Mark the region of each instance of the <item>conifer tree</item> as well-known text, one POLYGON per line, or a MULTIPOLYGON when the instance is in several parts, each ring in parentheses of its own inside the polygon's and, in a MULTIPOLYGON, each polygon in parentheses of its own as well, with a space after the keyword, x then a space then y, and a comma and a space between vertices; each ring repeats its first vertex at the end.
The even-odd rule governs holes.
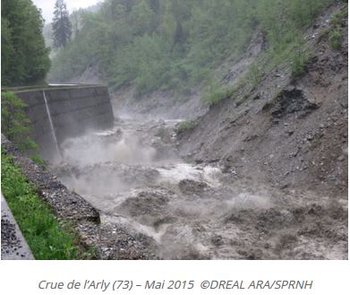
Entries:
POLYGON ((54 12, 54 16, 52 26, 53 31, 54 47, 58 48, 63 47, 65 47, 70 40, 72 32, 72 25, 69 18, 69 13, 63 0, 57 0, 55 4, 54 12))

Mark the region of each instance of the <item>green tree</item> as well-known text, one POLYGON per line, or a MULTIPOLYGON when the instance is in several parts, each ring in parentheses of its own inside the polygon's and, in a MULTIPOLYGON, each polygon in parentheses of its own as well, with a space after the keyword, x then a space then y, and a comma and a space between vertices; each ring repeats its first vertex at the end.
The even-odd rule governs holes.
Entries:
POLYGON ((45 46, 44 39, 42 35, 43 21, 40 11, 36 8, 30 0, 2 0, 1 21, 1 41, 2 49, 1 60, 2 58, 1 79, 2 85, 8 86, 33 84, 43 81, 50 66, 50 61, 48 55, 49 51, 45 46))
POLYGON ((159 0, 149 0, 149 4, 151 8, 154 12, 158 14, 158 13, 160 9, 160 4, 159 0))
POLYGON ((57 0, 55 4, 54 12, 54 16, 52 24, 54 43, 54 47, 58 48, 63 47, 65 47, 70 40, 72 32, 72 26, 71 22, 69 18, 69 13, 63 0, 57 0))
POLYGON ((155 17, 154 13, 144 0, 141 0, 139 3, 134 6, 133 7, 131 12, 130 13, 130 20, 133 24, 134 32, 137 35, 142 35, 146 33, 146 32, 150 32, 153 21, 155 17))

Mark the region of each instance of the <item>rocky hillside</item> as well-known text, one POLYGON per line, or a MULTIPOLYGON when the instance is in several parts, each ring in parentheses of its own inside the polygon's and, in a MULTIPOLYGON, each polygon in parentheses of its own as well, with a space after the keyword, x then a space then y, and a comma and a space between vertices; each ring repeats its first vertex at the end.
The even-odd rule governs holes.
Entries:
MULTIPOLYGON (((347 129, 348 115, 348 76, 347 5, 336 5, 328 9, 305 34, 306 46, 303 50, 308 50, 311 54, 302 72, 297 75, 293 74, 288 61, 261 76, 261 81, 256 87, 243 89, 237 96, 230 96, 211 106, 209 111, 188 128, 180 133, 182 154, 198 162, 217 162, 238 178, 243 176, 261 183, 269 183, 274 186, 290 191, 297 190, 312 191, 322 195, 347 197, 347 145, 348 133, 347 129)), ((238 74, 229 76, 225 83, 235 83, 242 77, 238 74)))

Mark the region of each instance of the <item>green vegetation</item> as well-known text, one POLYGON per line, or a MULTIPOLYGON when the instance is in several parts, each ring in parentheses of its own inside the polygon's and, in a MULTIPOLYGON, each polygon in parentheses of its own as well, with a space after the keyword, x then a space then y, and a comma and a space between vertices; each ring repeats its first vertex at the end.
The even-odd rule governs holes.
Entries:
POLYGON ((1 130, 7 137, 11 141, 23 152, 31 153, 32 154, 37 152, 38 147, 36 143, 31 139, 31 123, 29 119, 25 113, 26 104, 12 92, 8 91, 9 92, 1 92, 1 130))
POLYGON ((7 91, 1 93, 1 132, 6 135, 8 139, 14 143, 21 152, 28 154, 35 163, 42 167, 46 167, 46 162, 42 159, 38 153, 38 145, 32 140, 31 135, 31 123, 25 112, 26 104, 18 97, 12 92, 7 91))
POLYGON ((1 175, 2 179, 1 186, 2 191, 17 222, 36 259, 74 259, 79 258, 79 249, 76 245, 76 239, 72 231, 67 224, 65 224, 56 219, 46 204, 36 195, 34 187, 26 180, 19 168, 14 165, 12 160, 9 156, 2 152, 1 163, 1 175))
POLYGON ((253 63, 250 67, 248 71, 247 78, 251 84, 253 88, 257 86, 260 83, 263 76, 263 74, 262 70, 258 64, 259 63, 253 63))
POLYGON ((343 9, 339 12, 334 14, 331 19, 331 25, 334 27, 341 27, 343 24, 345 27, 345 23, 348 16, 348 12, 347 7, 344 9, 343 9))
POLYGON ((47 167, 47 162, 40 157, 40 155, 36 154, 35 154, 31 156, 31 160, 35 163, 40 166, 44 169, 48 168, 47 167))
POLYGON ((41 82, 45 78, 50 66, 50 61, 48 55, 49 51, 45 46, 44 40, 42 34, 43 20, 39 10, 33 4, 31 0, 2 0, 1 19, 1 59, 2 63, 1 72, 1 82, 2 86, 25 85, 41 82))
MULTIPOLYGON (((80 11, 79 16, 79 31, 68 45, 55 56, 50 76, 52 80, 67 80, 72 77, 79 75, 91 66, 98 66, 108 80, 113 90, 128 85, 135 86, 139 95, 156 90, 169 90, 185 93, 190 89, 200 84, 209 85, 216 79, 220 82, 220 77, 215 78, 210 74, 226 60, 235 60, 245 51, 254 32, 260 31, 264 34, 272 63, 285 62, 284 57, 290 57, 290 48, 295 48, 302 38, 302 31, 312 23, 321 11, 336 0, 312 0, 308 1, 298 0, 283 1, 277 0, 222 0, 218 1, 206 0, 129 0, 106 0, 102 5, 100 10, 94 13, 80 11)), ((296 75, 300 74, 307 59, 302 53, 298 52, 293 58, 293 70, 296 75)), ((208 85, 209 93, 206 100, 214 102, 227 95, 226 90, 220 90, 208 85)), ((250 79, 252 84, 258 84, 263 75, 258 65, 250 70, 250 79)))
POLYGON ((342 36, 340 29, 337 27, 336 26, 329 34, 329 38, 331 46, 334 49, 339 49, 341 48, 341 44, 342 36))
POLYGON ((52 25, 52 29, 54 40, 53 44, 55 48, 65 47, 70 40, 72 33, 72 25, 69 18, 69 14, 67 10, 66 5, 63 0, 58 0, 55 2, 54 17, 52 25))
POLYGON ((342 37, 341 28, 342 25, 345 25, 345 19, 347 18, 348 14, 348 13, 347 9, 345 9, 340 12, 333 15, 331 21, 332 28, 331 29, 328 33, 329 39, 330 44, 333 49, 338 50, 341 48, 342 37))
POLYGON ((178 124, 176 130, 177 134, 178 134, 191 130, 195 128, 197 124, 196 121, 190 120, 188 121, 184 121, 178 124))
POLYGON ((234 92, 229 87, 225 87, 220 84, 216 80, 212 80, 209 84, 205 91, 205 95, 203 96, 203 100, 206 104, 211 105, 213 105, 217 103, 221 100, 232 96, 232 92, 234 92))
POLYGON ((291 61, 292 77, 295 78, 302 76, 305 72, 306 66, 311 57, 311 55, 305 48, 301 47, 297 48, 296 48, 291 57, 291 61))

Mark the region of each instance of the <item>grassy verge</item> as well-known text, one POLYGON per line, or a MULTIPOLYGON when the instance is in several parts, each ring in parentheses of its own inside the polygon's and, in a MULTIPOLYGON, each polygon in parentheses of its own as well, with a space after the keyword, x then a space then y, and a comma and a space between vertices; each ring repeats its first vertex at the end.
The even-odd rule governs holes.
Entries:
POLYGON ((29 183, 18 167, 15 166, 11 157, 2 152, 1 163, 1 174, 2 178, 1 187, 3 193, 14 216, 33 254, 36 259, 57 259, 61 260, 68 259, 76 259, 89 258, 88 256, 84 257, 77 243, 77 239, 72 230, 68 225, 59 221, 52 213, 48 205, 41 200, 35 192, 33 185, 29 183))

